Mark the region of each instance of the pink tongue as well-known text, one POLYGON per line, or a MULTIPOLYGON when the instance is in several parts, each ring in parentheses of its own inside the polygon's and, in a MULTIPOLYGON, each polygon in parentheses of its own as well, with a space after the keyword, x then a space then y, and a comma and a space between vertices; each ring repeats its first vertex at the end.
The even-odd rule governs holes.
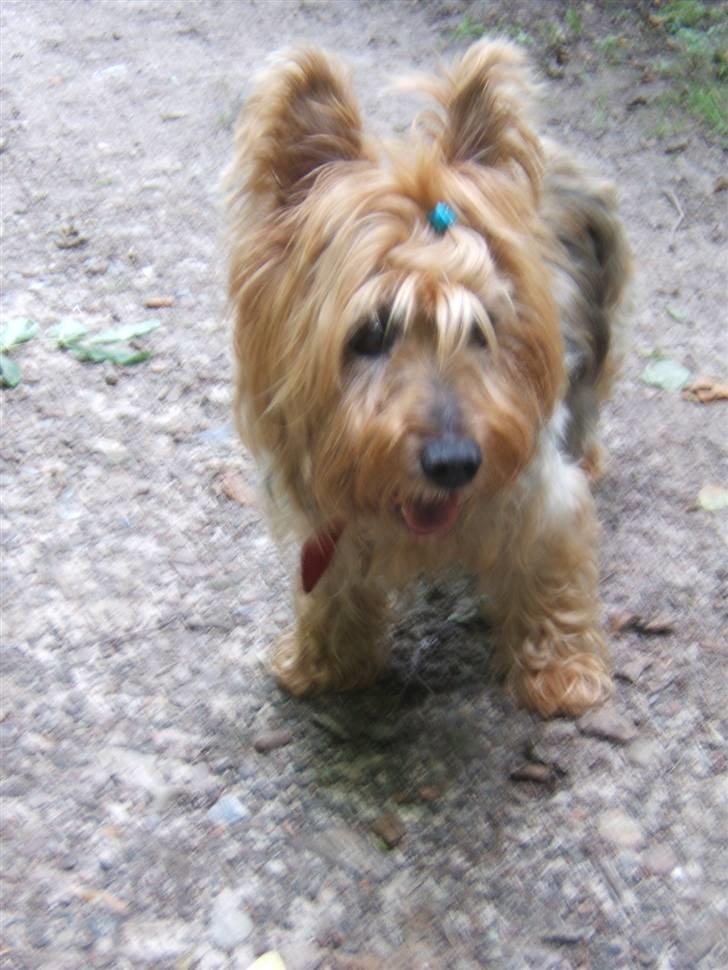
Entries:
POLYGON ((402 515, 406 524, 412 532, 418 535, 428 535, 447 532, 454 524, 459 514, 459 505, 457 496, 453 495, 445 500, 409 502, 401 506, 402 515))

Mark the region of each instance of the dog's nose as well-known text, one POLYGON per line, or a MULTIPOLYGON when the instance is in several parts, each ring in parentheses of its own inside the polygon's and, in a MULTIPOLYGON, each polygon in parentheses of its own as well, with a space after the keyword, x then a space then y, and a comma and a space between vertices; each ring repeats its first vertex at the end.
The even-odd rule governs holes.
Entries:
POLYGON ((432 440, 425 445, 420 455, 420 463, 425 476, 434 484, 442 488, 455 489, 463 486, 473 479, 477 472, 482 460, 480 449, 474 440, 464 437, 449 435, 432 440))

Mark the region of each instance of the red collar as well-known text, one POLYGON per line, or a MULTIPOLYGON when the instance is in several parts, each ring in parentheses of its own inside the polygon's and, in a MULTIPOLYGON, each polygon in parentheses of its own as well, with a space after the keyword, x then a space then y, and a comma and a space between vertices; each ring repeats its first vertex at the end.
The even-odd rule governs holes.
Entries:
POLYGON ((336 547, 344 528, 343 524, 332 524, 322 529, 317 535, 305 540, 301 552, 301 572, 303 591, 307 594, 312 592, 321 577, 328 567, 334 555, 336 547))

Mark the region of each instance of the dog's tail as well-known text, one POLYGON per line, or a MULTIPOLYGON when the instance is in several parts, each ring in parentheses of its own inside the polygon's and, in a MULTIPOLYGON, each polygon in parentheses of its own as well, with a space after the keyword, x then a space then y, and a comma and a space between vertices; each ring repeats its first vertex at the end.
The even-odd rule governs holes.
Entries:
POLYGON ((596 434, 599 404, 609 396, 622 364, 625 348, 626 291, 631 274, 631 252, 617 207, 616 191, 611 184, 596 178, 551 144, 546 144, 546 163, 542 202, 542 214, 552 241, 547 256, 552 265, 565 345, 569 384, 565 402, 570 413, 565 443, 575 458, 586 460, 595 475, 600 472, 601 450, 596 434))

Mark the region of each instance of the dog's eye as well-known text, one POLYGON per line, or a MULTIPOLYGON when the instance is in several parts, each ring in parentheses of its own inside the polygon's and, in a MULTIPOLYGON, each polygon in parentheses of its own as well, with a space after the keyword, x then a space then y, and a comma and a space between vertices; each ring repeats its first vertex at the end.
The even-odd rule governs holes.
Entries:
POLYGON ((471 345, 481 348, 487 348, 488 344, 488 341, 485 333, 481 326, 475 321, 471 324, 470 337, 470 341, 471 345))
POLYGON ((378 356, 388 353, 396 338, 397 334, 396 327, 390 323, 388 310, 380 309, 369 319, 359 327, 349 342, 349 349, 353 354, 370 357, 378 356))

